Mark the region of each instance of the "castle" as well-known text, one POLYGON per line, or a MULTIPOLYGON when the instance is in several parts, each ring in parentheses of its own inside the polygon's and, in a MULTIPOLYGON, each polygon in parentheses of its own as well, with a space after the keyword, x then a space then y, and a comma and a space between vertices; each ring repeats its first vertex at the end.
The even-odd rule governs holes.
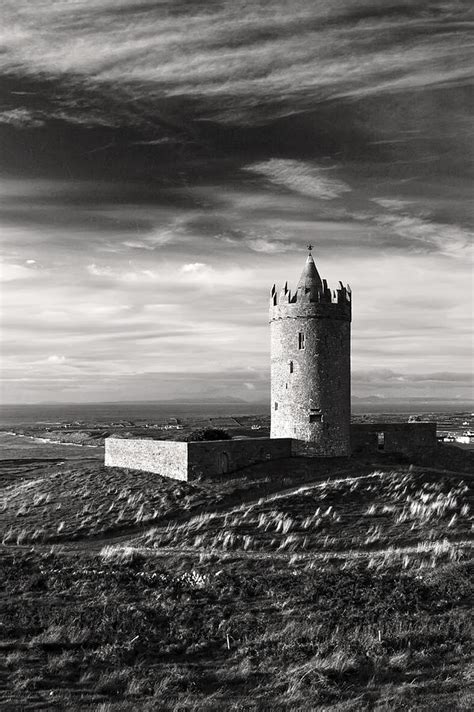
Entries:
POLYGON ((351 417, 350 357, 351 289, 342 285, 335 292, 329 289, 326 280, 321 280, 309 248, 309 254, 294 295, 285 285, 279 296, 274 285, 271 293, 270 310, 271 342, 271 438, 290 438, 295 440, 294 452, 300 454, 326 456, 349 456, 351 451, 350 421, 351 417))
POLYGON ((274 284, 271 292, 270 305, 271 352, 271 438, 247 438, 231 440, 183 442, 140 438, 125 439, 112 436, 105 440, 105 465, 147 471, 181 480, 230 473, 260 462, 291 457, 347 457, 360 452, 383 451, 409 454, 436 447, 436 424, 423 422, 409 423, 351 423, 351 371, 350 367, 352 299, 351 289, 339 282, 339 289, 331 290, 318 273, 310 246, 305 265, 294 293, 285 285, 279 294, 274 284))

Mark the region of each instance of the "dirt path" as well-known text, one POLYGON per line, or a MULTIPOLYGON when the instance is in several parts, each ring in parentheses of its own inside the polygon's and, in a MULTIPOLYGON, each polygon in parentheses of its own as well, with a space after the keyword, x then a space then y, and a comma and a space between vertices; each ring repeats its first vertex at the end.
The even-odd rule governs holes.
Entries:
MULTIPOLYGON (((433 542, 431 546, 426 544, 400 547, 389 547, 373 548, 365 550, 361 549, 330 550, 302 552, 280 551, 250 551, 242 549, 225 550, 216 548, 182 547, 162 547, 156 548, 140 546, 129 546, 136 552, 145 554, 149 557, 166 559, 171 557, 182 556, 196 557, 203 554, 217 556, 221 559, 243 558, 257 560, 279 559, 289 561, 322 561, 326 562, 381 557, 398 560, 411 554, 424 554, 428 555, 436 550, 437 543, 433 542)), ((93 554, 98 552, 102 547, 77 547, 73 545, 34 545, 0 545, 0 549, 5 551, 16 550, 26 552, 31 550, 49 552, 53 549, 56 554, 64 556, 74 556, 85 552, 93 554)), ((470 540, 459 540, 455 544, 466 551, 474 549, 474 542, 470 540)))

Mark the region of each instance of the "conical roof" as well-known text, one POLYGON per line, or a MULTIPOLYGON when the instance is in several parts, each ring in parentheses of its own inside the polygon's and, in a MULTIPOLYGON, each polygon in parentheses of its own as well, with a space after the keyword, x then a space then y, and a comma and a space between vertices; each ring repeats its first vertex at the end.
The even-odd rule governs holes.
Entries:
POLYGON ((322 290, 322 281, 316 267, 311 252, 306 259, 305 266, 298 283, 297 289, 304 289, 305 293, 309 291, 315 293, 322 290))

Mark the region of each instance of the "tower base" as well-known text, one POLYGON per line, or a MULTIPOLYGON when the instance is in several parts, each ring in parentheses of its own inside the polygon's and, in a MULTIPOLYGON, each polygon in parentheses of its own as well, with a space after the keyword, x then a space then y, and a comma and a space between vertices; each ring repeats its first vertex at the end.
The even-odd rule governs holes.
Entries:
POLYGON ((351 448, 350 444, 336 443, 327 445, 323 447, 319 444, 303 440, 291 439, 291 446, 292 456, 301 457, 349 457, 351 454, 351 448))

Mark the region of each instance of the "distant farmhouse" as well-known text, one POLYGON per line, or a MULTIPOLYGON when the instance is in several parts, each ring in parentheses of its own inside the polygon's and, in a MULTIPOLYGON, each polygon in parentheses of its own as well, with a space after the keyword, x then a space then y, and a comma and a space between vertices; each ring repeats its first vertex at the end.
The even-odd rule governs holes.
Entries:
POLYGON ((271 438, 246 438, 235 440, 185 442, 153 439, 108 437, 105 442, 105 465, 146 471, 181 480, 230 473, 263 461, 302 456, 315 458, 346 457, 359 453, 375 451, 409 454, 436 447, 436 424, 428 422, 360 424, 351 423, 351 376, 350 367, 352 296, 351 289, 340 282, 338 289, 332 291, 320 277, 309 247, 309 252, 301 277, 293 294, 286 284, 279 294, 273 285, 270 302, 271 356, 271 438))

